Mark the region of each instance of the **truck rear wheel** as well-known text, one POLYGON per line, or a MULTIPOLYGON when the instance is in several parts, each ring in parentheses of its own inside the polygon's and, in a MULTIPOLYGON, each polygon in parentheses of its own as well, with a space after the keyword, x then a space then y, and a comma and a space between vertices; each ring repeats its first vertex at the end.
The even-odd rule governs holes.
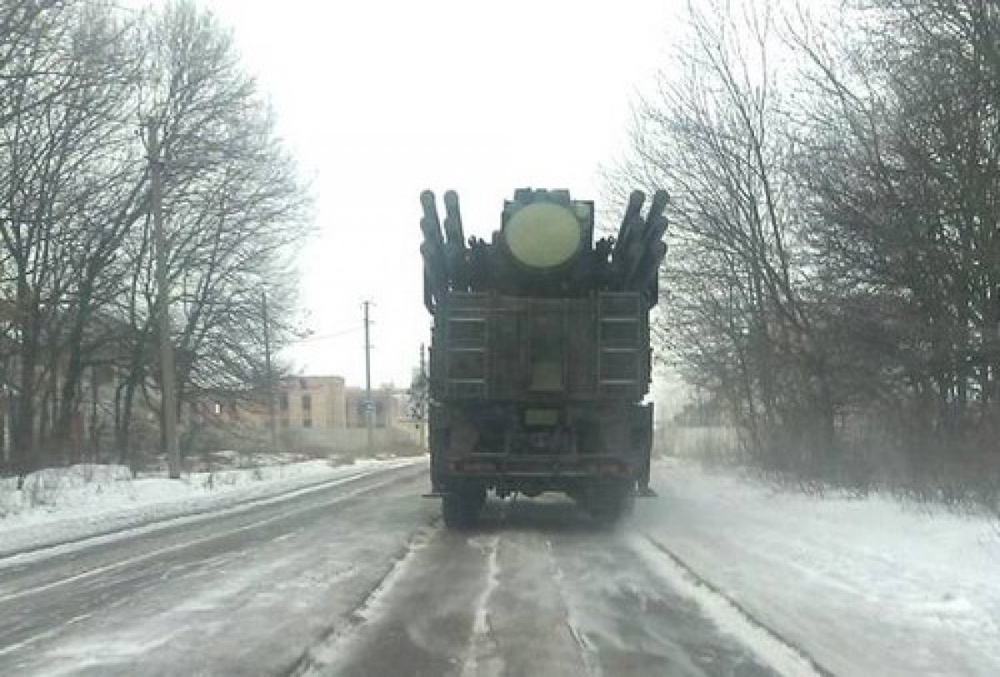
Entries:
POLYGON ((616 483, 614 484, 603 484, 594 486, 587 493, 584 505, 591 514, 596 522, 602 525, 613 525, 623 517, 631 513, 634 506, 634 497, 631 483, 616 483))
POLYGON ((446 526, 453 529, 468 528, 475 525, 486 499, 486 492, 484 487, 477 485, 453 484, 444 494, 442 498, 442 514, 446 526))

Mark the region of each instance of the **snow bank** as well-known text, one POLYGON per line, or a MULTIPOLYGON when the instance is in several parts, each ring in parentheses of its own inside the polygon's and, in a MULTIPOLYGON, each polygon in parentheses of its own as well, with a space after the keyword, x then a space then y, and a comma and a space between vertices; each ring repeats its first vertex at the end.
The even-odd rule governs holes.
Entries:
POLYGON ((419 458, 361 459, 346 465, 338 461, 318 460, 206 472, 187 473, 177 481, 161 476, 143 476, 133 479, 128 469, 122 466, 82 465, 38 471, 25 478, 24 487, 18 491, 16 478, 0 479, 0 556, 121 530, 155 521, 224 507, 277 495, 330 480, 366 473, 378 469, 423 462, 419 458))
POLYGON ((56 510, 65 505, 89 501, 114 487, 127 487, 132 475, 126 466, 112 465, 81 464, 66 468, 47 469, 35 472, 26 477, 22 489, 17 490, 17 478, 3 478, 0 482, 0 518, 6 518, 34 508, 52 509, 56 510))
POLYGON ((721 590, 837 675, 1000 675, 1000 527, 990 518, 958 515, 921 506, 906 506, 887 498, 816 497, 783 491, 729 474, 705 472, 692 464, 667 462, 656 467, 654 481, 661 498, 640 503, 634 524, 721 590))

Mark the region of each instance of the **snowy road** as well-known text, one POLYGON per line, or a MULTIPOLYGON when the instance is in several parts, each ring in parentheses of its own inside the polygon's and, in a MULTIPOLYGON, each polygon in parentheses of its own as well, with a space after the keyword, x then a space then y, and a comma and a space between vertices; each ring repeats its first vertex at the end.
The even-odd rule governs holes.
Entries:
POLYGON ((489 503, 482 527, 462 534, 440 528, 437 503, 418 498, 428 483, 423 468, 380 469, 290 498, 203 519, 138 531, 135 535, 51 555, 40 553, 0 560, 0 674, 187 675, 533 675, 738 675, 815 674, 803 658, 729 608, 706 614, 720 600, 694 582, 638 531, 598 531, 570 502, 489 503))
POLYGON ((269 502, 244 510, 222 511, 207 519, 162 525, 129 538, 120 538, 50 557, 40 553, 0 560, 0 674, 187 675, 283 674, 294 665, 303 651, 341 617, 349 613, 382 578, 414 534, 431 522, 436 506, 416 498, 427 483, 423 468, 411 466, 362 474, 282 501, 269 502))
POLYGON ((731 675, 816 674, 808 663, 768 637, 751 637, 756 643, 772 641, 764 649, 764 661, 733 635, 721 634, 715 622, 703 615, 701 604, 662 574, 663 562, 649 562, 650 558, 666 557, 641 536, 626 528, 614 533, 598 529, 572 503, 555 499, 518 503, 489 502, 481 526, 469 532, 434 531, 424 535, 349 621, 306 654, 294 674, 302 675, 555 675, 731 675))

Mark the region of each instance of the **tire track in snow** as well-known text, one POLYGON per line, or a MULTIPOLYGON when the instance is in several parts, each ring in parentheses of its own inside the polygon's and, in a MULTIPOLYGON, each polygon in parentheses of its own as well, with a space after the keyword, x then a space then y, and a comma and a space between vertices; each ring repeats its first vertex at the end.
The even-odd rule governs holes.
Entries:
POLYGON ((396 555, 387 571, 352 610, 345 616, 344 623, 332 626, 318 641, 308 648, 296 662, 284 673, 290 677, 305 677, 318 674, 338 658, 344 646, 362 626, 377 618, 381 610, 383 600, 403 576, 412 562, 436 534, 441 532, 438 524, 417 530, 396 555))
POLYGON ((556 560, 551 540, 545 539, 545 549, 553 574, 553 578, 566 610, 566 626, 574 641, 579 648, 581 660, 588 677, 603 677, 603 672, 597 657, 598 651, 589 640, 584 632, 580 630, 574 610, 571 605, 565 586, 565 576, 564 572, 556 560))
POLYGON ((647 561, 652 569, 665 579, 675 591, 695 601, 709 619, 715 623, 721 631, 735 637, 767 665, 781 674, 791 677, 833 677, 833 673, 823 667, 805 651, 757 618, 745 608, 695 571, 681 559, 660 542, 644 534, 631 535, 629 546, 641 557, 647 561))
POLYGON ((472 631, 467 651, 462 662, 461 677, 473 677, 484 674, 492 674, 480 666, 480 658, 489 655, 491 649, 495 651, 497 646, 492 634, 488 606, 499 585, 499 569, 498 560, 500 537, 495 535, 482 542, 478 539, 470 539, 469 544, 475 547, 486 555, 486 582, 474 605, 475 610, 472 631))
POLYGON ((0 648, 0 656, 14 652, 37 643, 41 641, 57 635, 68 627, 93 616, 92 612, 86 612, 72 617, 64 621, 60 626, 41 632, 12 644, 0 648))

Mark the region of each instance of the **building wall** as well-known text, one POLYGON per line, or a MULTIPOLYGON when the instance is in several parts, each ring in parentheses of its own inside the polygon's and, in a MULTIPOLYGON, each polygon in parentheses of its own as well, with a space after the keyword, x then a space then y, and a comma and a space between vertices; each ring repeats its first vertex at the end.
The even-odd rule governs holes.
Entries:
POLYGON ((279 430, 302 429, 341 429, 346 427, 345 396, 344 378, 337 376, 306 376, 286 378, 281 382, 276 405, 279 430))
MULTIPOLYGON (((229 398, 223 395, 207 396, 205 400, 184 408, 179 423, 182 445, 194 453, 207 450, 227 448, 243 450, 275 449, 325 454, 363 454, 369 448, 364 419, 359 413, 364 397, 364 389, 346 387, 342 376, 302 376, 283 379, 277 387, 274 407, 276 428, 272 442, 269 409, 266 402, 256 401, 245 393, 229 398)), ((379 453, 414 453, 424 448, 417 424, 399 419, 407 412, 400 395, 387 388, 373 392, 378 414, 372 441, 372 451, 379 453)), ((155 411, 139 407, 133 427, 133 443, 137 448, 153 450, 158 444, 158 426, 155 411)), ((110 452, 110 426, 106 431, 106 445, 110 452)))

